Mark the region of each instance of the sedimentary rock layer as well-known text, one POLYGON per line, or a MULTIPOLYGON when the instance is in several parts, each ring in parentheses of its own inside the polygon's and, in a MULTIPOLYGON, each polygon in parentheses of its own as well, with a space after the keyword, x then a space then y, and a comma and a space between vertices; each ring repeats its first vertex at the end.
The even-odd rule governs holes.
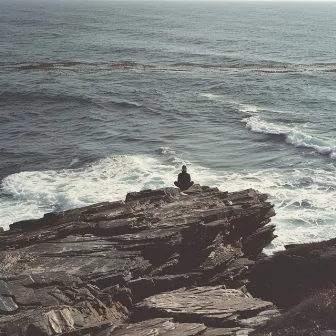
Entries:
POLYGON ((274 226, 268 224, 275 213, 266 196, 251 189, 235 193, 221 192, 215 188, 195 186, 184 196, 175 187, 127 194, 125 201, 107 202, 69 211, 46 214, 42 219, 25 221, 12 224, 9 231, 0 233, 0 335, 90 335, 94 336, 149 335, 233 335, 238 331, 247 332, 266 322, 269 317, 277 314, 272 303, 253 298, 246 292, 247 274, 256 261, 263 258, 262 249, 274 239, 274 226))

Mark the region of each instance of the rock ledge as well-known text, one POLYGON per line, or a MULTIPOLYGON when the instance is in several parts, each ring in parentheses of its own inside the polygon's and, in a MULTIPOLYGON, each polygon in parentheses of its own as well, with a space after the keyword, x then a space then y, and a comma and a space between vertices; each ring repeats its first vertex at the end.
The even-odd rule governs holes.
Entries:
POLYGON ((65 335, 69 336, 174 335, 227 335, 246 334, 265 324, 269 318, 279 314, 271 302, 252 297, 246 290, 249 280, 249 273, 258 260, 266 259, 261 250, 274 239, 274 225, 269 225, 271 217, 275 215, 273 205, 267 202, 267 196, 251 189, 233 193, 221 192, 216 188, 202 187, 196 185, 182 197, 175 187, 129 193, 125 201, 107 202, 68 211, 47 214, 41 219, 13 223, 8 231, 0 232, 0 254, 1 262, 0 285, 0 335, 65 335))

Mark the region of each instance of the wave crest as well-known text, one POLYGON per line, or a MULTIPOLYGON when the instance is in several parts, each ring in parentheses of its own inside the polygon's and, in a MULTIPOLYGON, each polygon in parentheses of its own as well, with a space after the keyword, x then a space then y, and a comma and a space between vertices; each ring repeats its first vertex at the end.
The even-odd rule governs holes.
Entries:
POLYGON ((323 155, 329 155, 331 159, 336 159, 336 146, 325 140, 309 135, 290 127, 269 122, 263 120, 258 116, 252 116, 241 120, 246 123, 246 128, 252 131, 257 133, 261 133, 273 135, 283 135, 286 142, 295 146, 296 147, 312 148, 317 152, 323 155))

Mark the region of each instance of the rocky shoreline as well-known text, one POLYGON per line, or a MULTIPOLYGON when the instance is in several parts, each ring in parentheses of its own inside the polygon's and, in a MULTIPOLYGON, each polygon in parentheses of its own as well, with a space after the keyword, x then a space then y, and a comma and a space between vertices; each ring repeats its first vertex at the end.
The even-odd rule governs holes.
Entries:
POLYGON ((196 185, 182 197, 176 188, 167 188, 137 192, 127 194, 125 201, 107 202, 68 211, 47 214, 41 219, 18 222, 11 225, 9 231, 0 232, 0 335, 49 336, 53 335, 80 336, 163 336, 286 335, 336 335, 336 299, 335 280, 336 240, 319 243, 288 246, 287 250, 268 257, 262 251, 275 237, 271 218, 275 213, 273 205, 267 201, 267 196, 252 189, 231 193, 196 185))

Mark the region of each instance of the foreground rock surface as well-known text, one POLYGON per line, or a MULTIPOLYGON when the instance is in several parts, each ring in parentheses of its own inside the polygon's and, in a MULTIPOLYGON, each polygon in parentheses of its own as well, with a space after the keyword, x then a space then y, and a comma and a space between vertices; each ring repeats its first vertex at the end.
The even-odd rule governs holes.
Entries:
POLYGON ((284 310, 282 314, 268 322, 265 326, 261 327, 255 335, 264 336, 272 335, 277 336, 298 336, 302 335, 309 336, 336 335, 336 242, 336 238, 326 241, 286 246, 287 250, 279 252, 273 256, 265 259, 255 265, 251 271, 248 289, 252 294, 265 300, 269 300, 284 310))
POLYGON ((331 290, 325 290, 316 293, 310 297, 304 300, 297 305, 268 321, 266 321, 265 325, 259 327, 258 330, 253 333, 254 336, 267 336, 271 335, 276 336, 304 335, 309 336, 336 335, 336 289, 331 290))
POLYGON ((335 289, 336 279, 336 273, 335 269, 336 261, 336 239, 332 239, 327 241, 295 245, 287 245, 287 250, 276 253, 272 258, 268 258, 259 263, 253 270, 250 278, 256 280, 263 276, 263 281, 252 281, 249 288, 252 292, 259 297, 267 298, 282 308, 289 308, 299 303, 313 294, 317 291, 328 289, 335 289))
POLYGON ((46 214, 43 219, 19 222, 12 224, 9 231, 0 233, 1 274, 0 279, 0 335, 109 335, 113 336, 126 335, 227 335, 246 334, 277 314, 272 303, 253 298, 245 291, 249 272, 257 260, 265 258, 261 250, 273 240, 274 226, 268 224, 275 213, 266 196, 251 189, 234 193, 221 192, 215 188, 196 186, 189 191, 187 196, 181 196, 176 188, 169 188, 128 194, 125 201, 103 203, 83 208, 57 213, 46 214))

